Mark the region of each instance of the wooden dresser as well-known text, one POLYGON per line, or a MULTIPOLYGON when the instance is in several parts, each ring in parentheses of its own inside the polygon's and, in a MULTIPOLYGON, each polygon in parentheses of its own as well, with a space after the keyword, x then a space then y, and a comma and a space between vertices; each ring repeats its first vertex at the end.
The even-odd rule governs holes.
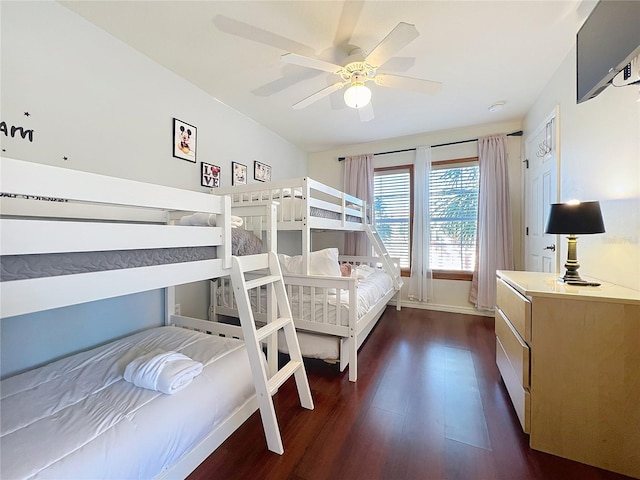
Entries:
POLYGON ((531 448, 634 477, 640 478, 640 292, 604 282, 598 287, 577 287, 558 282, 556 274, 509 271, 497 271, 497 306, 495 320, 497 364, 523 429, 530 437, 531 448))

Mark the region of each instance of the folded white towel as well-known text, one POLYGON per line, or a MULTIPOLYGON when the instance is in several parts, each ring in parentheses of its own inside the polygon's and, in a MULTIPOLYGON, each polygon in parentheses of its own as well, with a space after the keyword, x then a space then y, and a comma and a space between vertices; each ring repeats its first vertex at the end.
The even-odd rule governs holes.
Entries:
POLYGON ((180 225, 193 226, 216 226, 216 215, 207 213, 196 213, 184 216, 180 218, 180 225))
POLYGON ((159 391, 166 394, 172 394, 187 386, 195 377, 202 373, 203 365, 178 352, 156 349, 131 361, 125 368, 124 379, 139 387, 159 391))
POLYGON ((237 228, 242 226, 243 224, 243 220, 241 217, 235 216, 231 216, 231 220, 230 221, 232 228, 237 228))
MULTIPOLYGON (((183 226, 216 226, 216 214, 200 213, 195 213, 193 214, 187 215, 180 218, 179 224, 183 226)), ((241 227, 243 224, 243 218, 236 216, 232 216, 230 221, 232 228, 241 227)))

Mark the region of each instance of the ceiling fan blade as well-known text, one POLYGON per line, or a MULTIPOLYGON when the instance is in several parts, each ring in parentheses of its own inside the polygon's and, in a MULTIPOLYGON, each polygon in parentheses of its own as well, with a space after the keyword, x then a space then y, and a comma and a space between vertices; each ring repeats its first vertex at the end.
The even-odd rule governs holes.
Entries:
POLYGON ((415 78, 389 74, 378 74, 375 78, 375 84, 386 87, 406 89, 421 93, 432 94, 437 93, 442 87, 442 83, 434 81, 426 80, 415 78))
POLYGON ((267 97, 280 92, 298 83, 321 75, 325 75, 324 73, 316 70, 299 69, 292 66, 285 66, 283 70, 283 75, 282 77, 267 83, 251 91, 251 93, 258 96, 267 97))
POLYGON ((346 1, 343 3, 343 7, 334 39, 333 45, 336 47, 341 47, 348 44, 353 34, 353 32, 360 16, 364 1, 360 0, 356 1, 346 1))
POLYGON ((293 53, 288 53, 281 56, 281 59, 286 62, 292 64, 324 71, 332 73, 337 73, 342 67, 338 65, 327 62, 317 59, 293 53))
POLYGON ((372 51, 366 58, 366 62, 375 67, 380 67, 395 54, 420 35, 415 26, 416 25, 400 22, 372 51))
POLYGON ((385 62, 384 66, 377 70, 382 73, 385 71, 394 72, 405 72, 411 69, 415 65, 416 57, 394 57, 385 62))
POLYGON ((314 56, 315 52, 312 48, 306 45, 260 28, 234 19, 223 15, 216 15, 213 20, 214 25, 221 31, 230 34, 255 42, 272 46, 285 51, 294 52, 304 55, 314 56))
POLYGON ((361 122, 366 122, 370 121, 374 119, 374 113, 373 108, 371 102, 368 103, 368 104, 362 107, 357 109, 359 117, 361 122))
POLYGON ((336 82, 334 84, 324 88, 300 101, 293 105, 293 109, 301 109, 306 107, 312 104, 338 90, 344 86, 346 82, 336 82))

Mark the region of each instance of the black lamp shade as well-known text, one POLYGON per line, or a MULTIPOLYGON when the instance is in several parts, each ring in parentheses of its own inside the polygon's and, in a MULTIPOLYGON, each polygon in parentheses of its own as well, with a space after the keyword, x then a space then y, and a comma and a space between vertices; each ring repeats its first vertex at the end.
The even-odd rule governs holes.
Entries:
POLYGON ((604 233, 605 231, 600 205, 598 201, 589 201, 591 202, 569 203, 559 203, 551 204, 551 208, 545 232, 552 234, 569 234, 574 235, 604 233))

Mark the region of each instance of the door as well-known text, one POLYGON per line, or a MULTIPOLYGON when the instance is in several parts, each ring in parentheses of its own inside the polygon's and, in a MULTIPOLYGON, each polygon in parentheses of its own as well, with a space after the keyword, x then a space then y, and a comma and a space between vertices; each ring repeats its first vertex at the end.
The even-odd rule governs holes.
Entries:
POLYGON ((525 216, 524 222, 525 228, 525 270, 540 272, 557 272, 559 267, 557 259, 560 247, 556 243, 557 235, 545 234, 545 229, 551 203, 558 203, 558 166, 559 162, 557 149, 558 141, 557 108, 527 140, 525 147, 525 204, 524 208, 525 216))

